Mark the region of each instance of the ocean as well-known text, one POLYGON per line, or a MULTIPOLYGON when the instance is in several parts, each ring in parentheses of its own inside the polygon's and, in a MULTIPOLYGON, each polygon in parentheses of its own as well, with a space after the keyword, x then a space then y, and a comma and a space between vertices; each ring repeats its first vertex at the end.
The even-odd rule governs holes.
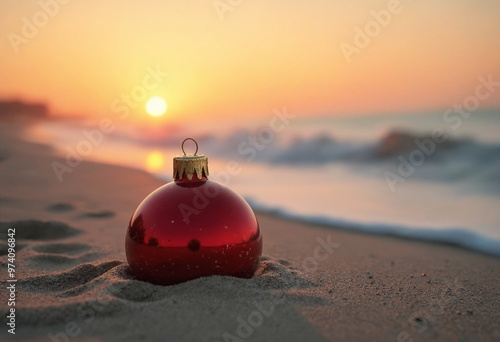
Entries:
MULTIPOLYGON (((63 155, 85 150, 85 159, 143 169, 167 182, 172 180, 172 158, 181 153, 180 144, 184 138, 191 137, 197 140, 200 152, 209 157, 210 178, 227 185, 243 196, 256 209, 309 222, 361 231, 454 244, 489 254, 500 255, 500 110, 481 111, 465 116, 441 112, 347 117, 329 117, 309 118, 277 108, 264 118, 243 123, 237 120, 198 125, 193 123, 171 127, 137 127, 115 120, 113 132, 98 134, 99 122, 82 122, 66 120, 41 122, 26 133, 28 139, 52 144, 63 155), (92 149, 82 150, 82 142, 90 139, 92 149)), ((186 150, 193 152, 194 145, 187 141, 186 150)))

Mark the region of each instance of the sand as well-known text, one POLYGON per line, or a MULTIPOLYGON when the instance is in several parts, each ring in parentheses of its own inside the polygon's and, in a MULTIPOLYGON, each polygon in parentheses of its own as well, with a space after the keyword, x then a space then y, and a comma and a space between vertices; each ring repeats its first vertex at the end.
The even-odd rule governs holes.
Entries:
POLYGON ((0 339, 23 341, 366 341, 500 341, 500 259, 455 247, 383 236, 375 236, 292 221, 264 213, 257 213, 264 237, 263 257, 256 275, 251 279, 213 276, 171 286, 158 286, 136 280, 129 272, 124 250, 125 231, 131 214, 143 198, 163 183, 142 171, 84 161, 60 183, 51 168, 51 161, 61 160, 50 147, 20 140, 18 128, 2 122, 0 132, 0 254, 2 289, 0 308, 3 318, 0 339), (16 227, 16 335, 8 334, 7 317, 7 230, 16 227))

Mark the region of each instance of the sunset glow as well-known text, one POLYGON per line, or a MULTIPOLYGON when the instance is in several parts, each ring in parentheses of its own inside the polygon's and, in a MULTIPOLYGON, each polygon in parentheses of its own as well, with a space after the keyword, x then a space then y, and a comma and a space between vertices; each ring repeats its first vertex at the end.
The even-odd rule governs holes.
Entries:
POLYGON ((162 152, 158 151, 154 151, 150 153, 149 153, 146 160, 146 169, 151 172, 155 172, 161 170, 165 163, 165 160, 162 152))
MULTIPOLYGON (((500 37, 498 21, 500 2, 467 0, 461 1, 400 1, 397 8, 389 8, 386 1, 347 2, 343 1, 297 2, 279 1, 270 3, 261 1, 243 2, 222 12, 209 1, 177 1, 123 2, 114 0, 99 4, 82 1, 61 3, 54 16, 44 15, 38 1, 8 1, 0 2, 0 24, 2 57, 0 76, 9 82, 0 83, 0 97, 47 102, 55 114, 98 117, 120 115, 113 103, 121 98, 131 114, 127 119, 147 120, 142 109, 148 98, 160 93, 168 93, 169 116, 208 120, 233 117, 237 113, 239 118, 267 117, 274 107, 287 106, 292 111, 307 116, 329 116, 408 112, 445 109, 471 92, 480 75, 500 74, 500 45, 492 43, 500 37), (346 55, 344 46, 350 46, 351 53, 346 55)), ((480 104, 484 108, 500 106, 500 94, 496 94, 480 104)))

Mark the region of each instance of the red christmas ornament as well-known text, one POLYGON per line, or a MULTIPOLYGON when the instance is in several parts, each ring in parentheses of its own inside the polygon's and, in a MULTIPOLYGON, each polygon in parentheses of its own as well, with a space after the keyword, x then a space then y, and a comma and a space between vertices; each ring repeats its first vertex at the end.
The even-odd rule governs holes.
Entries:
POLYGON ((194 139, 188 138, 182 142, 183 156, 174 157, 174 181, 159 188, 146 197, 133 214, 126 235, 126 255, 133 274, 139 279, 156 284, 174 284, 205 276, 220 275, 248 278, 252 277, 258 265, 262 250, 262 237, 257 220, 251 208, 243 198, 222 184, 208 179, 208 160, 206 156, 197 154, 198 146, 194 139), (193 140, 196 145, 196 152, 192 155, 185 155, 184 144, 187 140, 193 140))

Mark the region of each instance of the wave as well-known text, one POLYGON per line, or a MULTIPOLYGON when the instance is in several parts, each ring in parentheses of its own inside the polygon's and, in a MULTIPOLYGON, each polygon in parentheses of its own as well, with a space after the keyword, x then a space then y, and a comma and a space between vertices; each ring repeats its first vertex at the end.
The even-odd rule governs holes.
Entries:
POLYGON ((459 158, 464 161, 485 163, 493 160, 500 161, 500 145, 490 145, 477 142, 469 138, 455 139, 448 138, 438 141, 430 135, 418 135, 407 132, 392 131, 377 142, 368 143, 354 142, 340 142, 324 134, 318 135, 308 139, 302 138, 296 138, 286 146, 274 148, 272 153, 268 154, 262 153, 262 159, 272 163, 303 164, 313 163, 317 164, 341 161, 360 161, 368 162, 397 160, 401 157, 411 157, 418 160, 418 155, 424 155, 425 159, 434 163, 445 162, 449 159, 459 158))
POLYGON ((494 184, 496 188, 500 187, 500 145, 481 143, 469 138, 449 138, 445 139, 430 135, 418 135, 406 132, 392 131, 376 142, 352 142, 338 141, 327 134, 319 134, 309 138, 295 137, 284 143, 275 142, 270 146, 265 146, 259 150, 249 142, 247 132, 241 131, 221 140, 213 136, 202 137, 203 146, 216 156, 223 158, 244 159, 248 156, 253 158, 249 161, 262 163, 301 166, 311 166, 342 162, 349 164, 356 168, 362 168, 373 167, 378 174, 387 171, 398 174, 402 167, 411 168, 412 177, 429 180, 450 182, 466 180, 476 183, 494 184))
MULTIPOLYGON (((328 127, 322 132, 307 136, 307 129, 277 135, 267 141, 258 133, 264 130, 237 130, 225 135, 212 133, 195 133, 184 126, 177 126, 151 132, 146 129, 117 130, 110 135, 116 143, 134 143, 147 148, 167 148, 178 149, 180 141, 189 136, 195 137, 203 153, 213 158, 274 165, 315 166, 336 163, 344 163, 352 166, 354 172, 373 172, 379 177, 388 171, 396 175, 400 174, 400 168, 408 168, 408 164, 416 164, 411 173, 412 178, 430 181, 451 182, 460 182, 465 180, 479 186, 483 191, 500 194, 500 144, 479 142, 470 138, 461 138, 428 134, 418 134, 408 131, 392 130, 377 140, 369 141, 354 140, 348 141, 337 140, 328 127)), ((74 130, 79 134, 80 126, 75 126, 74 130)))
POLYGON ((254 210, 279 216, 284 218, 291 219, 311 224, 324 226, 332 228, 381 235, 398 237, 457 246, 476 251, 496 256, 500 256, 500 240, 471 231, 464 228, 444 228, 412 227, 400 225, 395 225, 379 223, 362 223, 333 218, 325 216, 317 216, 299 215, 283 209, 264 205, 250 198, 245 198, 254 210))
MULTIPOLYGON (((422 151, 429 161, 438 162, 455 153, 480 162, 489 161, 493 158, 500 161, 500 145, 480 143, 470 138, 453 138, 446 136, 438 138, 438 136, 429 134, 417 134, 406 131, 392 130, 377 141, 373 142, 338 141, 329 133, 320 133, 308 138, 297 135, 285 142, 274 139, 269 142, 259 140, 254 131, 240 130, 227 135, 203 134, 194 135, 199 144, 203 149, 222 157, 236 157, 245 158, 244 150, 252 148, 256 150, 255 160, 270 163, 295 164, 322 164, 339 161, 365 161, 369 162, 396 159, 400 156, 406 156, 415 151, 422 151)), ((184 130, 175 130, 161 136, 143 135, 134 135, 133 140, 142 145, 154 147, 178 147, 180 142, 189 134, 184 130)), ((123 140, 132 139, 128 133, 115 133, 115 139, 123 140)))

